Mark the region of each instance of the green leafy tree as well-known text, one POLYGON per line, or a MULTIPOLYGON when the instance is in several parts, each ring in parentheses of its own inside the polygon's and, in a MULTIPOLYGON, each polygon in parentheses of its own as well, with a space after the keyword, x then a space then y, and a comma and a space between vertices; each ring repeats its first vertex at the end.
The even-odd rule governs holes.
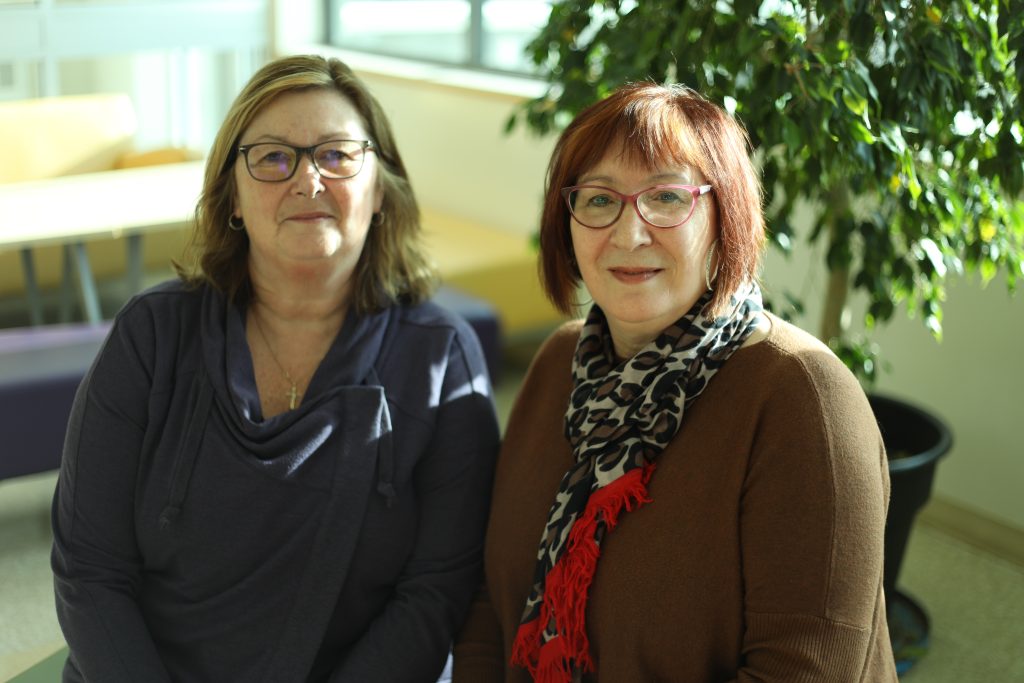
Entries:
MULTIPOLYGON (((796 203, 806 200, 814 212, 814 228, 805 238, 814 244, 824 239, 828 279, 819 336, 830 344, 855 372, 869 381, 875 377, 877 348, 870 340, 870 332, 903 305, 940 338, 946 277, 975 271, 985 283, 1002 273, 1011 292, 1024 273, 1024 154, 1020 87, 1024 79, 1024 0, 925 2, 918 0, 696 0, 574 0, 554 3, 548 23, 527 48, 548 85, 545 95, 524 104, 508 121, 511 129, 519 120, 541 135, 560 129, 583 108, 629 80, 687 84, 735 113, 747 128, 762 168, 771 241, 787 253, 797 239, 793 218, 796 203), (864 334, 849 335, 840 322, 852 291, 865 293, 864 334)), ((783 315, 800 314, 804 304, 789 293, 785 305, 772 302, 783 315)))

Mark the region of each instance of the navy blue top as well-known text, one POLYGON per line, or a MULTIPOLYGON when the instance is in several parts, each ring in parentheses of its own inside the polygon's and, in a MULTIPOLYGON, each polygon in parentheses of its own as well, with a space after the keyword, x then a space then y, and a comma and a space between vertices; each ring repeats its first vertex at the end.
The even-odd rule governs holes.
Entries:
POLYGON ((65 681, 435 681, 478 581, 498 431, 485 362, 474 333, 462 319, 432 304, 393 308, 365 317, 350 313, 297 409, 263 420, 245 333, 245 312, 211 289, 188 290, 171 281, 133 298, 118 315, 100 354, 79 388, 71 415, 54 505, 53 561, 58 616, 70 649, 65 681))

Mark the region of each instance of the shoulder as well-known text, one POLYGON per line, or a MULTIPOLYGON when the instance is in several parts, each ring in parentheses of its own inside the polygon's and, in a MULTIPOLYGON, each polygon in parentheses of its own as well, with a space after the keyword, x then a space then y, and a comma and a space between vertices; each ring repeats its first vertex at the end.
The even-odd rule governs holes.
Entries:
POLYGON ((386 312, 390 319, 376 364, 379 377, 398 394, 410 390, 410 377, 429 378, 431 383, 469 383, 474 390, 490 393, 486 387, 488 375, 487 364, 477 335, 468 322, 459 315, 430 301, 410 306, 397 306, 386 312))
POLYGON ((550 334, 539 348, 530 366, 541 366, 545 367, 570 365, 577 345, 584 322, 582 319, 575 319, 562 324, 550 334))
POLYGON ((177 323, 183 319, 194 318, 197 322, 201 313, 203 286, 192 288, 179 280, 175 279, 162 282, 131 297, 115 317, 115 325, 135 325, 147 320, 156 323, 171 324, 177 323))
POLYGON ((190 289, 177 280, 160 283, 133 296, 116 315, 90 375, 90 391, 124 392, 132 388, 140 393, 155 390, 168 385, 181 372, 195 367, 204 341, 200 337, 201 325, 202 289, 190 289), (182 360, 187 355, 187 362, 182 360))
POLYGON ((478 356, 482 355, 480 342, 477 334, 464 317, 432 301, 428 301, 416 305, 397 307, 391 337, 392 343, 406 352, 412 349, 421 349, 424 353, 428 349, 444 349, 446 353, 460 352, 478 356))
MULTIPOLYGON (((520 386, 508 417, 501 459, 505 464, 506 472, 518 471, 523 477, 532 478, 542 469, 551 467, 558 453, 564 453, 571 463, 568 443, 562 435, 564 417, 573 387, 572 361, 583 324, 583 320, 572 320, 561 325, 549 335, 536 352, 520 386)), ((519 475, 509 474, 505 482, 520 480, 519 475)), ((558 474, 552 479, 557 484, 558 474)), ((556 471, 562 466, 555 464, 556 471)))
POLYGON ((115 316, 104 350, 104 356, 121 354, 146 368, 148 373, 156 373, 159 367, 172 373, 176 372, 183 354, 195 355, 208 340, 204 335, 208 334, 207 326, 203 324, 205 298, 221 296, 204 286, 191 287, 178 280, 170 280, 156 285, 133 296, 115 316))
POLYGON ((750 348, 763 356, 761 363, 767 362, 764 369, 772 374, 772 380, 785 384, 805 385, 830 394, 850 392, 855 395, 863 395, 863 389, 850 371, 826 345, 806 331, 769 313, 771 328, 765 340, 750 348))
POLYGON ((490 379, 487 364, 476 335, 468 323, 460 316, 434 303, 427 302, 411 306, 396 306, 380 314, 389 317, 378 354, 373 363, 376 379, 383 387, 393 415, 402 414, 425 425, 436 425, 442 413, 448 417, 465 412, 480 420, 479 428, 484 431, 492 422, 496 433, 490 379), (438 409, 446 406, 450 409, 443 412, 438 409))
POLYGON ((160 340, 177 339, 199 331, 202 307, 203 288, 190 288, 179 280, 169 280, 156 285, 131 297, 115 316, 112 327, 112 334, 145 346, 156 345, 160 340))
POLYGON ((465 319, 451 310, 433 301, 426 301, 415 305, 398 307, 398 321, 401 326, 417 327, 429 330, 434 330, 441 334, 463 333, 471 329, 465 319))
POLYGON ((774 316, 770 316, 772 327, 766 339, 738 354, 732 381, 746 384, 749 393, 761 404, 762 418, 785 429, 790 439, 799 433, 808 438, 822 438, 834 448, 865 448, 877 452, 879 439, 877 425, 863 389, 851 372, 826 345, 805 331, 774 316))
POLYGON ((519 393, 520 397, 541 395, 552 400, 558 406, 558 411, 564 411, 565 403, 572 388, 572 362, 584 320, 572 320, 563 324, 550 334, 541 345, 531 361, 519 393))

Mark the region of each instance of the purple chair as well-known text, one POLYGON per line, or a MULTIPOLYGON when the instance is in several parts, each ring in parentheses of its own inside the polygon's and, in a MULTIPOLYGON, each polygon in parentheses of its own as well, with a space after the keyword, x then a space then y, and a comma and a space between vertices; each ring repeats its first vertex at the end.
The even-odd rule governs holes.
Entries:
POLYGON ((461 316, 470 324, 479 339, 486 361, 492 385, 497 385, 500 378, 502 351, 500 322, 493 306, 484 300, 447 286, 441 286, 433 298, 434 302, 461 316))
POLYGON ((82 324, 67 324, 0 330, 0 480, 59 468, 68 417, 77 387, 98 352, 110 326, 109 322, 96 325, 82 324))

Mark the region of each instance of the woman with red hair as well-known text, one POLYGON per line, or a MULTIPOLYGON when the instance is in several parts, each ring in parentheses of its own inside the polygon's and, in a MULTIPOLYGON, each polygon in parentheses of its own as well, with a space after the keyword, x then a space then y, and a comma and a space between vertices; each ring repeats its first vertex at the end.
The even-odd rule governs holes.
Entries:
POLYGON ((746 133, 726 112, 685 87, 634 83, 583 111, 560 137, 550 163, 540 232, 542 280, 549 296, 562 311, 571 313, 581 283, 593 300, 588 316, 559 328, 538 351, 513 408, 498 465, 485 551, 485 582, 455 648, 455 683, 600 680, 604 683, 766 681, 895 682, 882 587, 883 537, 888 491, 886 456, 870 407, 854 376, 815 338, 763 310, 757 277, 764 240, 761 187, 749 156, 746 133))

